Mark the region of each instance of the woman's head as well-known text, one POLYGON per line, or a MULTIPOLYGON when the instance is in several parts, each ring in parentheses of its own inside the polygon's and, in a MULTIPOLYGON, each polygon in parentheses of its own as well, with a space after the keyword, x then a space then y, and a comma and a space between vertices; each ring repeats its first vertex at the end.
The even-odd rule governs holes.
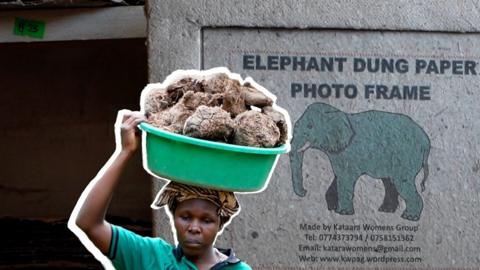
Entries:
POLYGON ((153 206, 157 208, 167 205, 172 214, 173 220, 177 235, 177 239, 184 252, 188 255, 194 256, 205 249, 212 246, 217 234, 230 219, 233 216, 239 211, 239 204, 233 192, 221 191, 197 187, 170 182, 158 194, 153 206))
POLYGON ((213 246, 216 237, 221 227, 220 217, 217 214, 217 207, 208 201, 200 199, 189 199, 178 204, 173 214, 173 220, 177 235, 177 239, 184 253, 188 256, 198 256, 213 246))

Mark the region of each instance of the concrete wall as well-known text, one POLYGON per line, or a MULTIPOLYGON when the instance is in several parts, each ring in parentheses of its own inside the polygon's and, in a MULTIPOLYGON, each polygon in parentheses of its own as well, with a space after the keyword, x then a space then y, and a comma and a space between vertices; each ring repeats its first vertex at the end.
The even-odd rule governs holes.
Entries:
MULTIPOLYGON (((218 246, 232 246, 239 256, 257 269, 323 269, 327 267, 372 269, 376 267, 414 269, 451 268, 465 269, 476 268, 480 261, 476 251, 480 245, 478 232, 480 182, 479 123, 480 112, 476 98, 479 86, 480 65, 478 1, 232 1, 205 1, 151 1, 147 3, 149 61, 149 81, 159 82, 176 69, 203 68, 226 66, 235 72, 250 76, 277 95, 279 104, 289 111, 295 126, 292 154, 304 153, 303 162, 290 161, 288 155, 282 156, 268 188, 260 194, 239 194, 243 210, 219 239, 218 246), (352 130, 343 147, 330 150, 316 143, 326 138, 327 143, 338 140, 345 132, 336 133, 322 128, 337 119, 352 130), (384 63, 384 69, 363 68, 368 61, 384 63), (314 127, 308 138, 301 134, 314 127), (322 114, 327 104, 331 105, 325 110, 333 114, 322 114), (421 182, 426 178, 424 192, 421 182)), ((156 233, 171 240, 170 229, 166 216, 160 210, 154 217, 156 233)), ((164 183, 157 182, 156 191, 164 183)))

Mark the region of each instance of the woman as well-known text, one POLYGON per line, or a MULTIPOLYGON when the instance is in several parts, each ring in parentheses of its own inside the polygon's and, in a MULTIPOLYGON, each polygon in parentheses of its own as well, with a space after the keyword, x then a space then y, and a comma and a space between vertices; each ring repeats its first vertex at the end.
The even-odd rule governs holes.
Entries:
POLYGON ((68 226, 80 237, 77 227, 83 231, 97 248, 111 260, 116 269, 159 269, 172 270, 177 269, 222 270, 232 270, 251 269, 248 265, 236 258, 232 250, 220 250, 213 246, 217 235, 234 214, 238 212, 239 206, 233 193, 189 186, 171 182, 161 190, 153 205, 159 207, 167 205, 173 221, 179 246, 175 247, 159 238, 142 237, 121 227, 110 224, 104 219, 114 189, 125 166, 132 155, 139 147, 139 139, 136 135, 136 126, 146 119, 142 113, 123 110, 118 114, 116 125, 116 151, 88 186, 80 198, 73 212, 68 226))

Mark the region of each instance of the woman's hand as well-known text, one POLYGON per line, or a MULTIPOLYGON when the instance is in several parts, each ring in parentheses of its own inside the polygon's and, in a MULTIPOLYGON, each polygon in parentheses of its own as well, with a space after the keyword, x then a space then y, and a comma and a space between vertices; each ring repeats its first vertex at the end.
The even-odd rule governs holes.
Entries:
POLYGON ((137 125, 146 120, 145 116, 140 112, 136 111, 120 110, 117 116, 117 120, 115 124, 115 127, 117 147, 121 152, 133 153, 137 150, 140 144, 140 138, 138 135, 138 130, 137 125))

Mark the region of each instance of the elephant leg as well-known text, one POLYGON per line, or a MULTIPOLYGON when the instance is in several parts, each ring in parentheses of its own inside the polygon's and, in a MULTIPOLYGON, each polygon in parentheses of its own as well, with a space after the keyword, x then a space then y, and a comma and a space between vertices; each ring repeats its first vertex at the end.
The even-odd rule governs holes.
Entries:
POLYGON ((388 212, 392 213, 395 212, 398 207, 399 204, 398 197, 399 194, 391 180, 388 178, 383 178, 381 179, 384 185, 385 189, 385 193, 383 202, 379 209, 379 211, 384 212, 388 212))
POLYGON ((337 184, 336 175, 335 177, 328 189, 325 196, 328 208, 328 210, 337 210, 338 200, 337 184))
POLYGON ((355 184, 359 176, 354 176, 348 175, 350 176, 337 176, 337 183, 338 203, 337 207, 334 212, 344 215, 353 215, 354 213, 353 201, 355 184))
POLYGON ((401 217, 408 220, 414 221, 418 221, 422 212, 423 208, 423 201, 416 188, 415 183, 415 178, 410 178, 407 180, 397 181, 393 180, 399 194, 405 201, 406 205, 406 210, 402 213, 401 217))

